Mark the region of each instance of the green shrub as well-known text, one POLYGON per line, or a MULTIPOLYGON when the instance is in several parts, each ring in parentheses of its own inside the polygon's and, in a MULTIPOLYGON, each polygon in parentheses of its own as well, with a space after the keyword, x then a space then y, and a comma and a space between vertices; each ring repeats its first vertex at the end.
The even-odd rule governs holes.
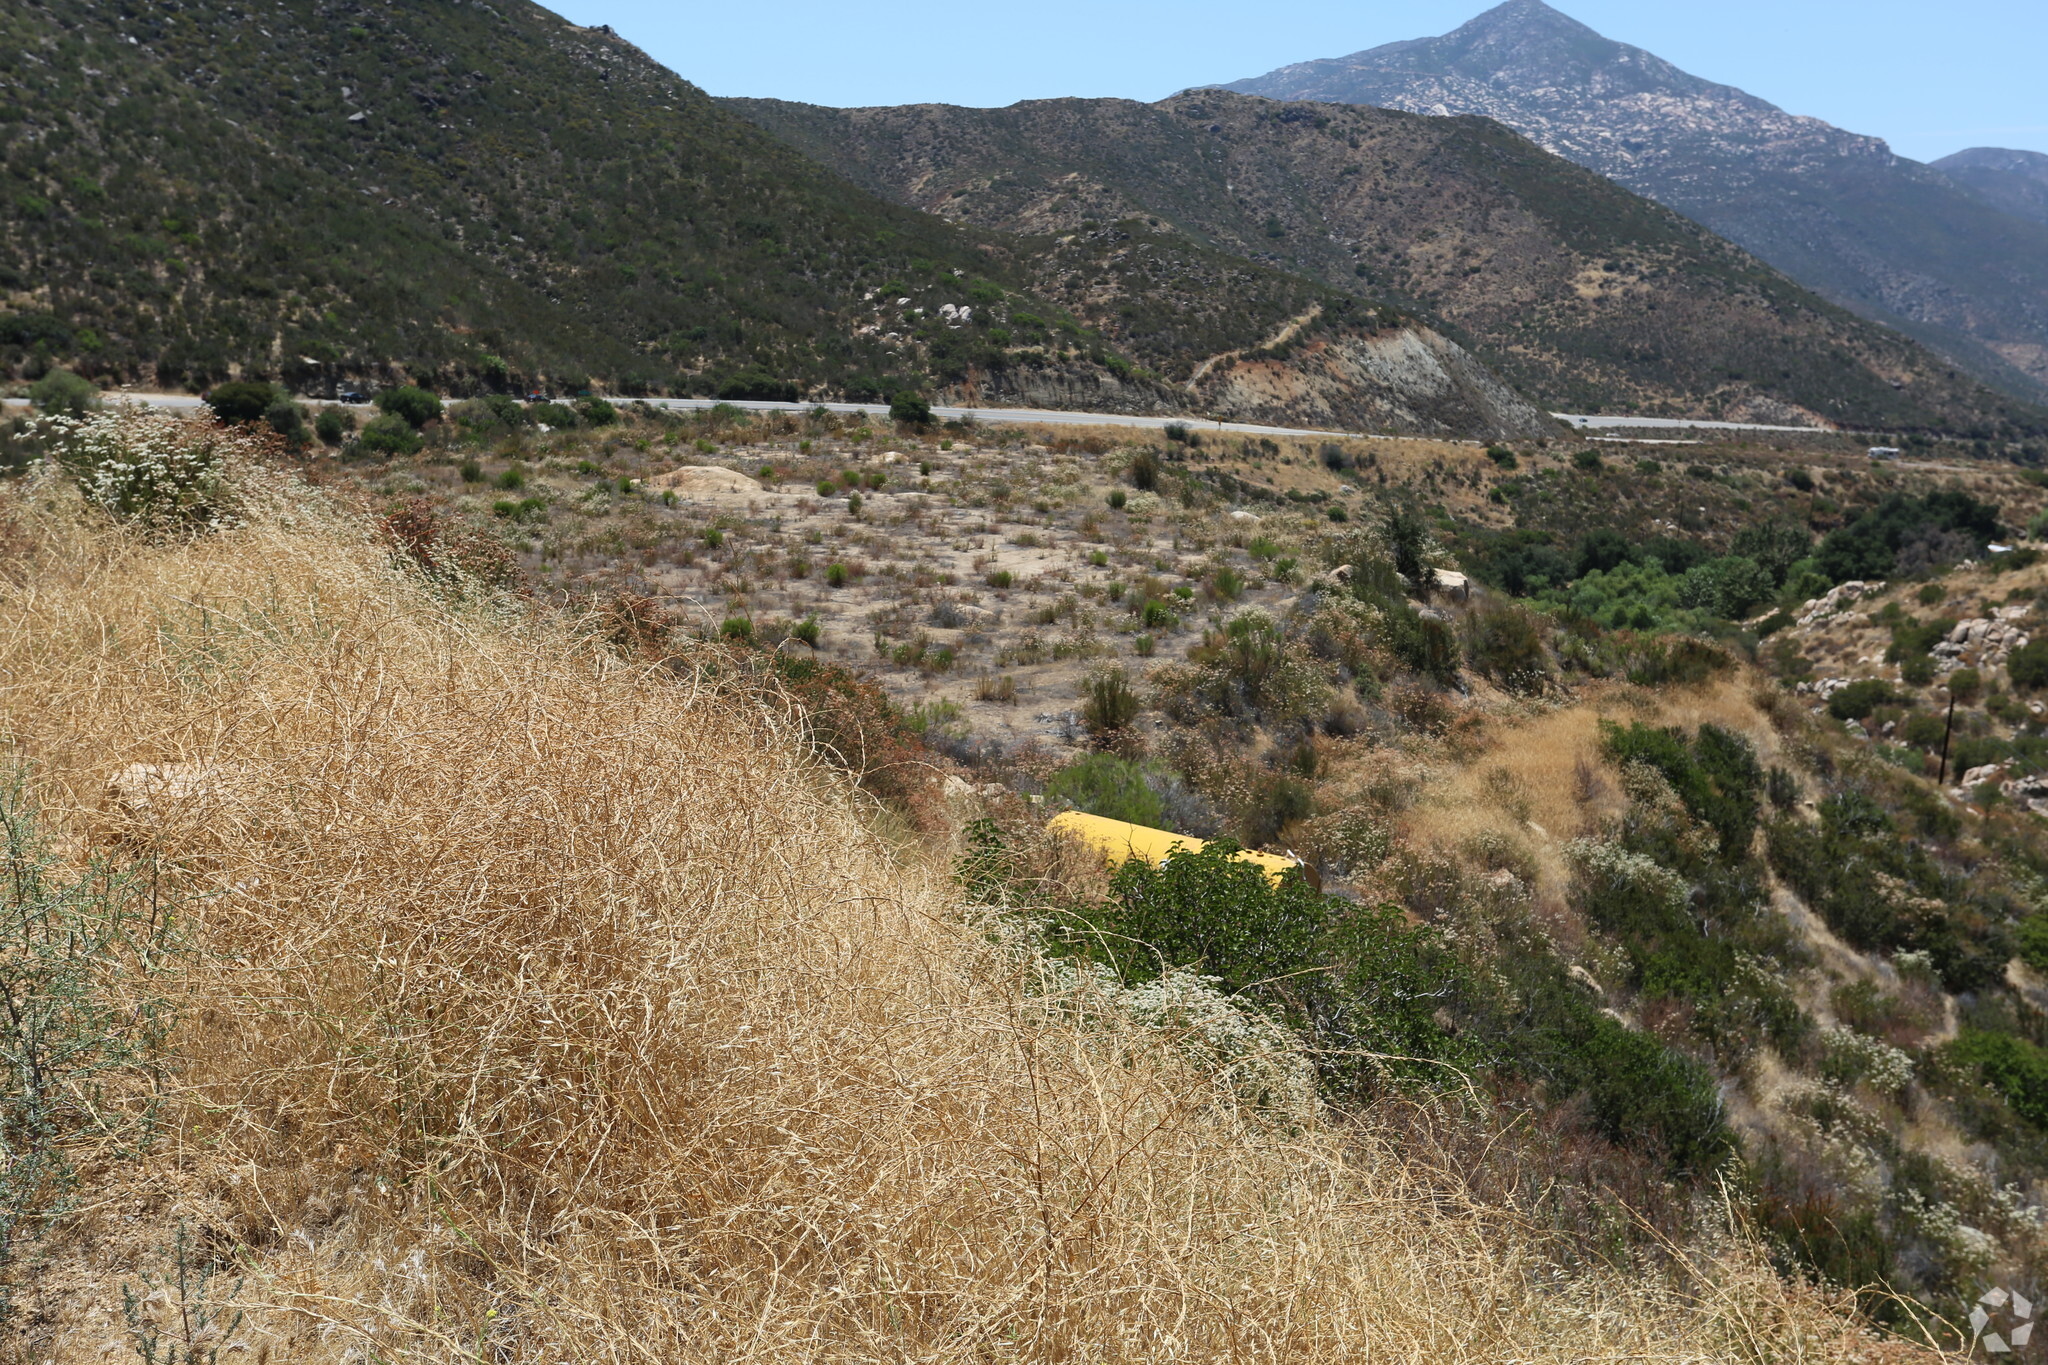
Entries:
POLYGON ((752 620, 743 616, 733 616, 724 619, 720 627, 720 636, 725 639, 744 644, 753 642, 754 628, 752 620))
POLYGON ((1702 724, 1689 743, 1681 729, 1648 727, 1633 721, 1626 729, 1603 721, 1604 750, 1617 763, 1642 762, 1656 769, 1667 779, 1689 812, 1720 835, 1722 851, 1729 857, 1741 857, 1748 848, 1756 827, 1764 773, 1752 747, 1744 737, 1712 724, 1702 724))
POLYGON ((214 387, 205 394, 205 401, 220 420, 232 422, 253 422, 261 419, 269 408, 282 396, 276 386, 263 381, 231 381, 214 387))
POLYGON ((1770 520, 1751 524, 1737 532, 1730 545, 1730 556, 1746 558, 1765 570, 1771 578, 1773 589, 1785 585, 1793 566, 1809 555, 1813 542, 1812 533, 1804 526, 1785 520, 1770 520))
POLYGON ((1049 799, 1062 800, 1087 813, 1153 828, 1168 828, 1165 801, 1148 783, 1144 766, 1103 752, 1087 756, 1055 773, 1047 782, 1045 794, 1049 799))
POLYGON ((341 444, 354 430, 355 424, 353 415, 340 408, 326 407, 321 410, 315 422, 315 433, 324 445, 333 446, 341 444))
POLYGON ((798 640, 813 649, 819 648, 822 635, 822 625, 814 613, 791 625, 789 632, 790 637, 798 640))
MULTIPOLYGON (((2009 935, 1985 907, 1958 897, 1922 840, 1901 837, 1893 816, 1867 793, 1841 790, 1821 801, 1818 824, 1782 817, 1768 828, 1770 865, 1851 945, 1865 952, 1913 949, 1928 953, 1945 986, 1952 991, 1977 990, 1999 979, 2011 951, 2009 935)), ((1955 817, 1938 803, 1929 803, 1928 812, 1946 816, 1946 832, 1952 837, 1955 817)))
POLYGON ((1603 459, 1597 450, 1589 448, 1580 450, 1573 455, 1573 462, 1575 467, 1582 471, 1590 472, 1600 470, 1603 466, 1603 459))
POLYGON ((1486 605, 1471 614, 1466 623, 1466 648, 1469 665, 1510 692, 1529 694, 1542 690, 1551 670, 1534 614, 1521 607, 1506 603, 1486 605))
POLYGON ((100 405, 99 389, 88 380, 68 370, 57 368, 51 370, 30 386, 29 395, 32 406, 45 413, 81 416, 100 405))
POLYGON ((568 405, 552 402, 533 404, 527 411, 533 421, 554 430, 575 429, 579 424, 578 413, 568 405))
POLYGON ((1147 448, 1139 451, 1134 455, 1127 469, 1127 478, 1133 487, 1142 491, 1154 491, 1158 487, 1161 469, 1159 458, 1153 450, 1147 448))
POLYGON ((1982 676, 1978 670, 1973 668, 1958 668, 1949 674, 1946 680, 1946 688, 1959 705, 1969 706, 1978 700, 1982 693, 1984 684, 1982 676))
POLYGON ((576 404, 577 413, 592 427, 601 427, 615 424, 620 420, 617 408, 608 401, 602 398, 593 397, 576 404))
POLYGON ((844 587, 850 579, 850 572, 844 563, 832 563, 827 566, 824 575, 825 581, 828 586, 835 589, 844 587))
POLYGON ((2016 1114, 2038 1128, 2048 1131, 2048 1049, 2012 1035, 1965 1027, 1946 1051, 1953 1059, 1975 1069, 1990 1087, 1999 1093, 2016 1114))
POLYGON ((911 391, 902 391, 893 395, 890 401, 889 414, 892 421, 913 426, 929 426, 933 420, 933 414, 929 403, 918 393, 911 391))
POLYGON ((2020 958, 2038 972, 2048 974, 2048 912, 2037 911, 2020 922, 2016 936, 2017 951, 2020 958))
POLYGON ((307 439, 303 408, 287 399, 281 399, 269 407, 264 414, 264 420, 270 427, 294 447, 305 445, 307 439))
POLYGON ((458 473, 461 480, 466 484, 476 484, 482 482, 485 477, 480 462, 473 458, 462 460, 458 467, 458 473))
POLYGON ((498 488, 509 491, 516 491, 525 487, 527 481, 526 472, 521 465, 514 463, 498 475, 494 482, 498 488))
POLYGON ((1015 575, 1011 570, 999 569, 988 573, 985 580, 991 588, 999 590, 1007 590, 1014 586, 1016 581, 1015 575))
POLYGON ((2007 660, 2007 670, 2014 687, 2032 692, 2048 686, 2048 636, 2042 636, 2011 652, 2007 660))
POLYGON ((1407 667, 1441 685, 1448 686, 1456 681, 1461 653, 1454 629, 1450 623, 1432 615, 1425 616, 1404 602, 1389 602, 1384 610, 1383 629, 1387 646, 1407 667))
POLYGON ((1124 669, 1116 665, 1094 671, 1084 679, 1081 689, 1083 722, 1091 734, 1101 737, 1122 730, 1135 719, 1140 709, 1140 701, 1124 669))
POLYGON ((526 521, 539 516, 545 512, 547 504, 544 498, 532 496, 518 500, 502 499, 493 504, 493 514, 501 519, 513 521, 526 521))
POLYGON ((1757 606, 1770 600, 1778 587, 1769 570, 1751 559, 1736 554, 1693 567, 1681 579, 1678 589, 1680 605, 1729 620, 1745 619, 1757 606))
POLYGON ((1728 655, 1708 642, 1691 637, 1680 637, 1668 640, 1653 640, 1643 645, 1630 657, 1627 675, 1629 681, 1640 686, 1698 686, 1734 665, 1728 655))
POLYGON ((405 385, 382 391, 375 396, 374 403, 384 413, 400 418, 415 430, 440 417, 443 411, 441 400, 428 390, 415 385, 405 385))
POLYGON ((1897 703, 1902 699, 1888 681, 1881 679, 1861 679, 1838 690, 1828 699, 1827 708, 1831 715, 1842 721, 1861 721, 1867 719, 1878 707, 1897 703))
POLYGON ((421 448, 422 443, 415 429, 403 419, 395 415, 386 414, 371 420, 357 436, 356 446, 363 453, 388 456, 416 454, 421 448))

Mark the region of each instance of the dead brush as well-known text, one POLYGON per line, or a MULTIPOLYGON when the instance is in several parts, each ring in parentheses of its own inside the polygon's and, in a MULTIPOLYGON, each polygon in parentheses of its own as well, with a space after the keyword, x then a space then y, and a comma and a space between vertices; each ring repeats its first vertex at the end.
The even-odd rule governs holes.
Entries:
MULTIPOLYGON (((1017 930, 961 912, 950 883, 869 834, 844 780, 803 755, 786 715, 704 670, 661 670, 622 657, 589 628, 475 599, 451 606, 352 523, 301 506, 228 533, 161 547, 82 531, 63 509, 11 508, 36 539, 25 585, 0 584, 0 733, 31 763, 45 808, 79 829, 111 826, 187 882, 199 957, 178 983, 167 1138, 126 1175, 245 1232, 234 1311, 257 1360, 1200 1361, 1835 1359, 1863 1338, 1818 1296, 1788 1287, 1740 1240, 1709 1254, 1679 1283, 1562 1273, 1514 1211, 1473 1200, 1455 1171, 1404 1151, 1392 1130, 1244 1110, 1108 996, 1065 994, 1017 930), (107 775, 136 763, 206 763, 223 776, 204 809, 164 808, 143 822, 101 809, 107 775)), ((98 1360, 110 1305, 85 1288, 49 1305, 40 1360, 98 1360)), ((79 1285, 120 1283, 90 1235, 69 1242, 79 1285)))

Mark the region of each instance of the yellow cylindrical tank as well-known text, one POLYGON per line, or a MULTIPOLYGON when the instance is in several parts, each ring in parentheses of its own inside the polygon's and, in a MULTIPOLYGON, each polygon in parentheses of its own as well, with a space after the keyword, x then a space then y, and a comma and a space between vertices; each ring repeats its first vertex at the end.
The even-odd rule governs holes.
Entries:
MULTIPOLYGON (((1055 815, 1046 826, 1054 832, 1069 835, 1101 852, 1114 866, 1135 857, 1157 867, 1176 851, 1196 852, 1205 847, 1205 840, 1071 810, 1055 815)), ((1300 865, 1296 861, 1281 856, 1245 850, 1236 853, 1235 858, 1261 867, 1276 886, 1285 872, 1300 865)))

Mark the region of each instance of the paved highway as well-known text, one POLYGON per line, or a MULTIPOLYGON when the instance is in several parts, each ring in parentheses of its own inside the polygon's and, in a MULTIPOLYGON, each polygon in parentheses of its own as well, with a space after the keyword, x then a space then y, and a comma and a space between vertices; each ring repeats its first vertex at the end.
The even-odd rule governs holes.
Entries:
MULTIPOLYGON (((1255 436, 1330 437, 1361 439, 1400 439, 1386 434, 1298 428, 1218 421, 1188 417, 1096 413, 1039 409, 933 406, 933 414, 941 419, 1064 425, 1112 426, 1154 430, 1180 424, 1204 432, 1255 436)), ((1649 429, 1774 432, 1816 434, 1819 428, 1699 420, 1551 413, 1553 417, 1577 430, 1649 429)), ((821 406, 834 413, 887 417, 887 405, 834 402, 810 403, 699 398, 653 398, 642 400, 654 407, 675 410, 705 410, 724 403, 749 411, 803 413, 821 406)), ((201 399, 191 395, 111 391, 105 396, 109 401, 131 402, 177 409, 200 407, 201 399)), ((22 405, 25 400, 7 399, 7 405, 22 405)))
POLYGON ((1580 430, 1644 429, 1783 432, 1787 433, 1826 434, 1827 428, 1768 425, 1705 420, 1604 416, 1551 413, 1552 417, 1580 430))

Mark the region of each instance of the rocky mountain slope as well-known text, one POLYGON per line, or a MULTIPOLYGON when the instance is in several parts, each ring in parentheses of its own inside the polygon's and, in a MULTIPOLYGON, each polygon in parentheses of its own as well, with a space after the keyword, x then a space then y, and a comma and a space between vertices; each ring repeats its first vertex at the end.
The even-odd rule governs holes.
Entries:
POLYGON ((1185 94, 1153 105, 1116 100, 1040 100, 996 110, 933 106, 839 110, 773 101, 733 100, 728 106, 875 192, 976 227, 1086 237, 1127 232, 1151 242, 1190 241, 1318 278, 1330 287, 1397 299, 1439 322, 1499 374, 1558 408, 1797 422, 1820 419, 1883 427, 1977 429, 1980 435, 2040 428, 2043 415, 1981 386, 1909 340, 1825 302, 1728 242, 1487 120, 1426 118, 1374 108, 1290 104, 1214 91, 1185 94))
POLYGON ((1937 169, 2008 212, 2048 224, 2048 155, 2024 150, 1984 147, 1967 149, 1930 163, 1937 169))
POLYGON ((1127 269, 1115 244, 1027 239, 961 227, 875 198, 771 139, 605 29, 580 29, 530 3, 362 6, 291 0, 254 19, 233 5, 209 1, 135 11, 24 3, 0 17, 0 371, 29 379, 60 363, 104 381, 199 387, 234 374, 263 374, 312 393, 412 374, 448 388, 583 387, 761 397, 877 397, 901 388, 1145 412, 1222 412, 1267 420, 1491 435, 1532 429, 1541 417, 1448 343, 1328 287, 1182 241, 1127 269), (1254 352, 1285 331, 1305 361, 1267 354, 1236 379, 1220 358, 1254 352), (1415 359, 1402 367, 1373 361, 1388 346, 1415 359))
POLYGON ((1787 112, 1740 90, 1692 76, 1646 51, 1609 40, 1538 0, 1510 0, 1444 37, 1396 43, 1343 57, 1295 64, 1225 88, 1280 99, 1369 104, 1433 114, 1481 114, 1497 119, 1556 152, 1681 211, 1843 305, 1903 328, 2010 391, 2038 398, 2048 382, 2048 227, 1996 207, 1939 171, 1893 154, 1885 143, 1787 112))

